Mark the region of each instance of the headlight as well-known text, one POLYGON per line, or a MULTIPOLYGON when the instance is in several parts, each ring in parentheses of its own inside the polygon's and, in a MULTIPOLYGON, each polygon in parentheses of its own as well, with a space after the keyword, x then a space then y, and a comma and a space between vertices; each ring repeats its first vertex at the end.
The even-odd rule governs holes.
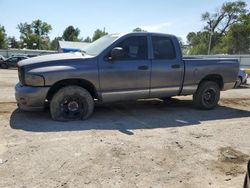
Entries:
POLYGON ((25 77, 25 85, 32 86, 44 86, 44 80, 43 76, 38 75, 26 74, 25 77))

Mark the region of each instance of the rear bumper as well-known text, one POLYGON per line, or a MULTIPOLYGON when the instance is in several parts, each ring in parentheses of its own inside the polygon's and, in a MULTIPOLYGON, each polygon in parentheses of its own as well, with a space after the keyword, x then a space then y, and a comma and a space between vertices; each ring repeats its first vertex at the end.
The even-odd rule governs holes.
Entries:
POLYGON ((15 85, 15 96, 17 103, 18 107, 22 110, 27 111, 41 111, 44 109, 45 105, 45 101, 49 87, 34 87, 24 86, 19 83, 15 85))
POLYGON ((235 85, 235 82, 231 82, 229 83, 224 83, 223 90, 222 88, 223 91, 231 89, 233 89, 235 85))

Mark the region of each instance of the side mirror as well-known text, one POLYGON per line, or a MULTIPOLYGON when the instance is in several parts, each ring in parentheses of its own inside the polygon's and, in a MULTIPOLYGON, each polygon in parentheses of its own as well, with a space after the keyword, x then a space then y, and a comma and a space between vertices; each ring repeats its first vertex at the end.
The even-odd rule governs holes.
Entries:
POLYGON ((120 59, 124 57, 124 52, 123 48, 119 47, 114 47, 116 48, 113 48, 111 52, 111 56, 112 60, 115 60, 120 59))

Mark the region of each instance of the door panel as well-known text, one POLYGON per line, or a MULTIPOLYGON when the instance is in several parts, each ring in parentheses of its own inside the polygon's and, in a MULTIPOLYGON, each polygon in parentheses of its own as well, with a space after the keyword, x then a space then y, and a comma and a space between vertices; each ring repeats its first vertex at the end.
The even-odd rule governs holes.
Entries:
POLYGON ((150 93, 150 97, 165 97, 177 95, 179 94, 180 89, 182 81, 184 66, 183 68, 182 60, 176 55, 176 51, 175 46, 173 42, 170 38, 163 36, 152 36, 153 54, 152 65, 151 86, 150 93))
POLYGON ((115 46, 120 47, 124 50, 124 57, 120 59, 116 60, 108 60, 109 58, 99 59, 100 88, 102 93, 103 102, 106 102, 124 100, 128 100, 142 98, 148 98, 149 96, 150 76, 151 60, 148 59, 147 36, 140 37, 130 37, 126 38, 120 43, 115 46))

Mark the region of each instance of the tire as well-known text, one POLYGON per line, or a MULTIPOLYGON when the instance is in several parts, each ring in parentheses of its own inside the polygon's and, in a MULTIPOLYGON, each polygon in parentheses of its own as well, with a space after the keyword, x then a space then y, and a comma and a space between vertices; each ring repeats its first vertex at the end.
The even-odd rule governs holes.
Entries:
POLYGON ((197 90, 193 96, 193 100, 195 107, 196 107, 203 110, 210 110, 216 107, 220 98, 220 90, 219 86, 216 82, 208 81, 203 81, 199 86, 197 90))
POLYGON ((87 90, 79 86, 66 86, 57 91, 57 92, 53 97, 50 103, 50 111, 52 119, 58 121, 65 121, 80 120, 84 120, 89 118, 93 112, 94 108, 94 102, 93 98, 87 90))
POLYGON ((1 66, 2 69, 8 69, 8 65, 6 63, 2 63, 1 66))
POLYGON ((239 76, 236 81, 234 88, 238 88, 242 83, 242 78, 239 76))
POLYGON ((246 175, 245 176, 243 188, 250 188, 250 159, 248 162, 246 175))

